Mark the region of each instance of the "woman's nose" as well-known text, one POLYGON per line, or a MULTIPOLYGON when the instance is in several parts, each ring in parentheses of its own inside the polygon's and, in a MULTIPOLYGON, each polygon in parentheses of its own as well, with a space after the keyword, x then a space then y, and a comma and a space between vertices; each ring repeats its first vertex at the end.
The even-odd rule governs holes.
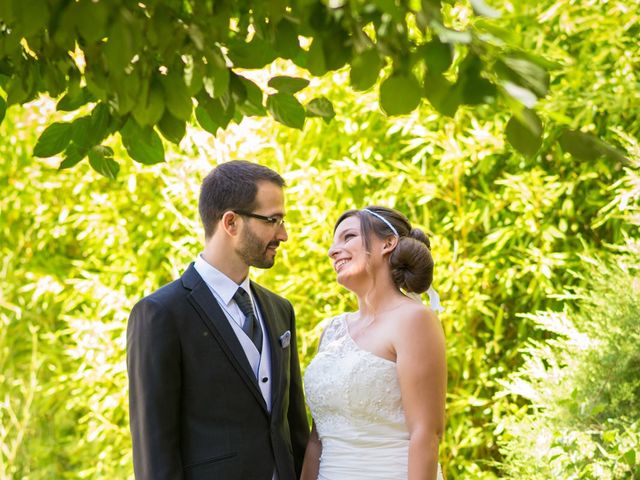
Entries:
POLYGON ((328 251, 328 255, 330 258, 334 258, 332 257, 337 254, 338 250, 335 245, 331 245, 331 246, 328 251))

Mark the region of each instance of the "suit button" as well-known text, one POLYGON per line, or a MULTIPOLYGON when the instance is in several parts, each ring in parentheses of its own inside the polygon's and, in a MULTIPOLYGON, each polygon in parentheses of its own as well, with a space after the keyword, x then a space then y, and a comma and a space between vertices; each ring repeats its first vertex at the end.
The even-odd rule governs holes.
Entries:
POLYGON ((262 380, 263 383, 267 383, 268 381, 268 377, 263 377, 262 380))

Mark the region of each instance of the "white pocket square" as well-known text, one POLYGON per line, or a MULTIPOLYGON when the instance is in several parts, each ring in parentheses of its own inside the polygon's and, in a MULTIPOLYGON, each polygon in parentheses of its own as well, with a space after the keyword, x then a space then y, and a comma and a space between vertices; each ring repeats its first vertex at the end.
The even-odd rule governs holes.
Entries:
POLYGON ((291 332, 288 330, 282 334, 279 338, 280 343, 282 348, 287 348, 290 344, 291 336, 291 332))

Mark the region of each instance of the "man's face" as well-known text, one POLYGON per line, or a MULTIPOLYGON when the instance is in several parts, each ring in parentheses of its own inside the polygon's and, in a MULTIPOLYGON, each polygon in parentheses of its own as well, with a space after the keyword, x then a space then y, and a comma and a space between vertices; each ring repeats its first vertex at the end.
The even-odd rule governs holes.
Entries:
MULTIPOLYGON (((236 252, 246 265, 261 268, 269 268, 273 266, 276 254, 276 250, 280 243, 287 240, 288 236, 284 224, 278 225, 259 219, 241 215, 242 225, 236 252)), ((284 218, 285 214, 284 199, 284 191, 277 185, 268 181, 259 182, 256 197, 256 207, 251 213, 268 217, 284 218)))

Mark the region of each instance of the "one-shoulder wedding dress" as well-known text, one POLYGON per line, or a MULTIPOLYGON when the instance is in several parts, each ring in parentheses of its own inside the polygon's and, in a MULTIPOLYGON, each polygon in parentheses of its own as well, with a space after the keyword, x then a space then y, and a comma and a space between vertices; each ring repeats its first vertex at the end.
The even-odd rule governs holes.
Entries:
MULTIPOLYGON (((407 480, 409 436, 401 400, 401 395, 395 363, 360 348, 350 336, 346 321, 347 315, 343 314, 333 319, 326 329, 316 356, 307 367, 304 378, 306 396, 322 446, 318 480, 407 480)), ((438 466, 438 479, 442 480, 442 474, 438 466)))

